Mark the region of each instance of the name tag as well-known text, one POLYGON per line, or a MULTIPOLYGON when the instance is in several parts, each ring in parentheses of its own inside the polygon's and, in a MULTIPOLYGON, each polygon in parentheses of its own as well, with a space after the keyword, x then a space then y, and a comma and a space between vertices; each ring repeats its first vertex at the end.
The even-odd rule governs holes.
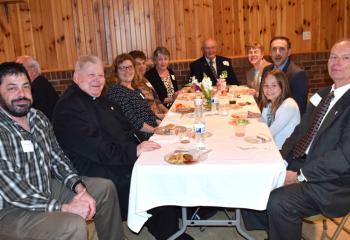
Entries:
POLYGON ((34 148, 33 143, 29 140, 23 140, 22 139, 21 144, 23 151, 27 153, 28 152, 34 152, 34 148))
POLYGON ((321 102, 322 98, 322 97, 317 93, 315 94, 310 98, 310 102, 315 106, 319 106, 317 105, 321 102))

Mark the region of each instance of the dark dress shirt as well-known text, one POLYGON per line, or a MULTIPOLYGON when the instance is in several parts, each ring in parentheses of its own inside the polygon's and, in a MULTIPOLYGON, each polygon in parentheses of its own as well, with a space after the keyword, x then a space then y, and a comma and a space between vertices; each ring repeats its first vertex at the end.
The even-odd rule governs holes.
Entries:
POLYGON ((111 102, 103 96, 96 98, 92 97, 81 90, 77 85, 74 84, 66 90, 57 103, 53 115, 53 122, 54 130, 58 140, 64 151, 70 158, 80 174, 92 177, 101 177, 109 179, 113 181, 117 187, 121 209, 122 217, 125 220, 127 212, 130 182, 133 165, 137 159, 136 152, 137 143, 133 135, 132 129, 128 121, 122 113, 118 105, 111 102))
POLYGON ((55 90, 46 78, 40 75, 31 83, 32 94, 33 98, 33 107, 41 111, 51 120, 54 107, 59 97, 56 91, 55 90))
MULTIPOLYGON (((203 73, 205 73, 211 80, 214 86, 215 84, 216 86, 217 80, 214 76, 208 63, 205 57, 204 56, 200 58, 191 63, 190 66, 191 76, 195 76, 199 82, 201 82, 203 78, 203 73)), ((218 77, 224 72, 222 71, 226 71, 228 76, 226 77, 227 84, 232 85, 239 85, 239 83, 234 72, 233 68, 231 64, 231 59, 220 56, 216 56, 215 62, 216 64, 217 75, 218 77)))

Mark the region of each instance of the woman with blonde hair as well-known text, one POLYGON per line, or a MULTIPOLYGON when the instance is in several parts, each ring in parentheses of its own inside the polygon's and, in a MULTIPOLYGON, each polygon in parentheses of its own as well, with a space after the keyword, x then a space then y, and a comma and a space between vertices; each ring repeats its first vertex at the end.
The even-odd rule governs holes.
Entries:
POLYGON ((290 136, 294 129, 300 122, 300 114, 298 106, 294 99, 290 97, 290 92, 289 87, 288 80, 286 76, 283 71, 278 70, 274 70, 269 72, 266 77, 262 80, 261 84, 262 88, 261 100, 259 104, 259 107, 262 113, 262 119, 266 122, 269 127, 278 148, 281 149, 284 142, 290 136))

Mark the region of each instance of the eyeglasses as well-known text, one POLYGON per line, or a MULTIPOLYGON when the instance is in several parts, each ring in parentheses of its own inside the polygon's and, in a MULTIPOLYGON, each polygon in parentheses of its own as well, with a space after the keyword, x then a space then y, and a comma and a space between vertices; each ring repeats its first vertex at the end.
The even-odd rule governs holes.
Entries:
POLYGON ((350 55, 348 54, 340 56, 333 54, 331 54, 329 58, 329 61, 333 61, 340 60, 344 62, 350 62, 350 55))
POLYGON ((118 70, 122 71, 126 71, 129 70, 127 71, 134 70, 134 66, 132 65, 128 65, 130 66, 120 66, 119 65, 118 70))

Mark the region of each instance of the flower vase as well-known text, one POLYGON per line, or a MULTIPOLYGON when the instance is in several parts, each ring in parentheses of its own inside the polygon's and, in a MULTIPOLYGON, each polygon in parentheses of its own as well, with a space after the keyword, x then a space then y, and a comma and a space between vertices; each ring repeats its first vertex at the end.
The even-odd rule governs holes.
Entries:
POLYGON ((212 102, 211 101, 211 97, 209 98, 205 98, 204 107, 205 110, 210 111, 211 111, 211 106, 212 102))

